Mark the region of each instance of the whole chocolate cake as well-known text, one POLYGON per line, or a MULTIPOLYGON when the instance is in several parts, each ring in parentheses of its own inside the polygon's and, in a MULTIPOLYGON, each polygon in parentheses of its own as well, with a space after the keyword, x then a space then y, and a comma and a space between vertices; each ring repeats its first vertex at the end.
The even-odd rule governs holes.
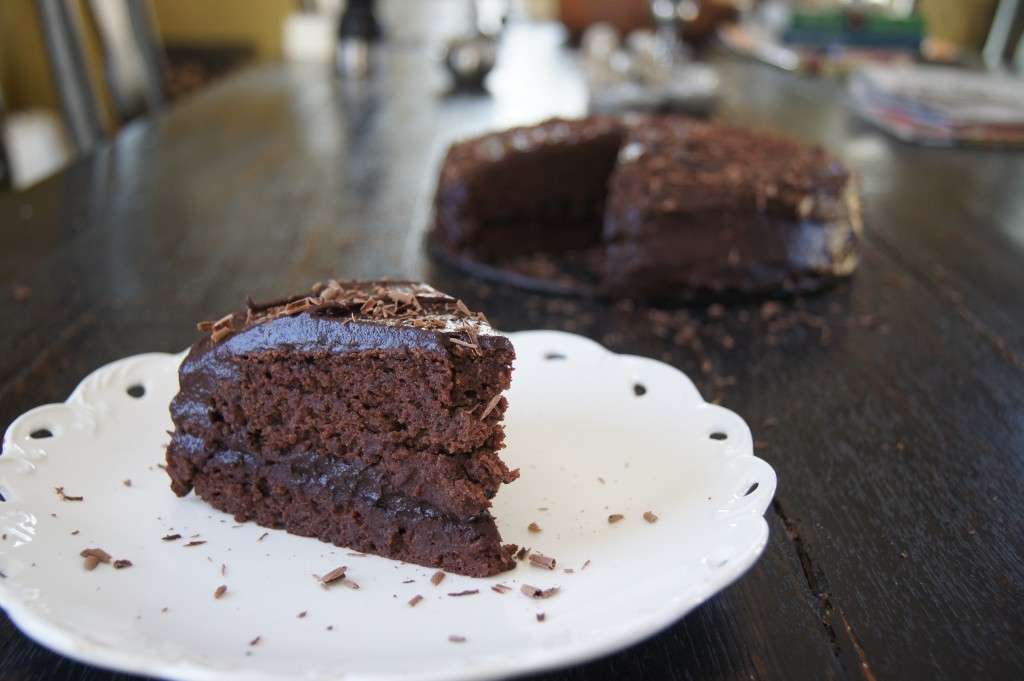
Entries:
POLYGON ((213 506, 237 517, 358 550, 473 576, 491 575, 512 568, 514 545, 503 545, 488 508, 500 486, 517 478, 496 455, 505 440, 502 422, 514 351, 509 339, 492 331, 483 315, 429 286, 411 282, 333 282, 315 285, 310 294, 248 308, 199 327, 208 334, 194 345, 180 368, 180 391, 170 405, 175 428, 166 455, 172 489, 181 497, 193 490, 213 506))
POLYGON ((453 145, 444 161, 435 198, 435 219, 428 238, 433 253, 456 263, 481 263, 509 271, 527 262, 526 276, 565 276, 565 263, 583 262, 590 268, 595 291, 614 296, 681 298, 812 290, 852 273, 858 264, 859 208, 849 173, 819 148, 807 147, 778 136, 678 116, 617 118, 596 116, 579 120, 554 119, 536 126, 502 131, 453 145))

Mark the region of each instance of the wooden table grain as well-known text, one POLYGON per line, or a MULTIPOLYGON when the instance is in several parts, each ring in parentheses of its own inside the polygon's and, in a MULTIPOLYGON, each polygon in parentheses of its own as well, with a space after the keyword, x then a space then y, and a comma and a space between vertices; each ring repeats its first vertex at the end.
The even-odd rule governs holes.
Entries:
MULTIPOLYGON (((610 679, 1024 679, 1024 155, 989 151, 923 149, 895 142, 849 115, 841 83, 797 77, 725 56, 716 56, 724 87, 718 116, 823 144, 849 164, 861 182, 866 224, 863 265, 853 281, 821 295, 763 310, 758 304, 718 309, 663 310, 543 297, 480 282, 430 263, 420 248, 438 161, 449 141, 477 131, 585 109, 585 90, 554 32, 525 26, 511 31, 490 97, 449 96, 424 44, 395 39, 368 83, 338 82, 325 67, 272 64, 245 71, 187 100, 159 119, 135 123, 107 145, 34 189, 0 196, 0 312, 4 325, 0 372, 0 424, 41 403, 62 401, 91 369, 129 354, 179 350, 195 340, 194 321, 220 316, 247 296, 269 297, 329 276, 423 278, 485 310, 500 329, 557 328, 589 335, 617 351, 652 356, 675 364, 696 378, 704 392, 744 416, 755 431, 757 450, 779 473, 778 497, 767 515, 772 535, 763 557, 745 577, 663 633, 621 654, 538 677, 554 681, 610 679), (686 339, 693 327, 701 343, 686 339)), ((106 680, 126 677, 72 663, 32 643, 3 616, 0 620, 0 679, 106 680)))

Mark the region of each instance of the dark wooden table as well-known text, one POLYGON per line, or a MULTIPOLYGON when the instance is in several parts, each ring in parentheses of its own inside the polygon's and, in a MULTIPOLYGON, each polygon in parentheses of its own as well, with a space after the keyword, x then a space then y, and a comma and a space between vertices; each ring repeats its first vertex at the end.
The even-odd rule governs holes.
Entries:
MULTIPOLYGON (((803 79, 726 57, 717 58, 725 88, 718 116, 821 142, 846 161, 861 177, 867 227, 862 268, 853 281, 825 294, 787 303, 778 313, 754 304, 724 310, 664 310, 542 297, 483 284, 429 263, 419 246, 438 160, 451 138, 547 114, 583 112, 584 98, 579 78, 548 32, 514 32, 491 98, 442 97, 439 72, 416 41, 396 38, 375 78, 359 87, 337 83, 324 68, 272 65, 249 70, 181 103, 164 118, 127 128, 113 143, 27 193, 0 196, 0 300, 5 340, 0 358, 0 424, 39 404, 63 400, 91 368, 144 351, 177 351, 195 340, 194 322, 234 308, 249 293, 258 298, 299 289, 322 277, 421 276, 485 309, 501 329, 556 328, 587 334, 617 351, 660 357, 693 375, 706 393, 744 416, 756 431, 757 449, 779 472, 778 496, 768 515, 772 537, 763 557, 745 577, 667 631, 632 649, 544 679, 1021 679, 1024 670, 1024 155, 983 151, 922 149, 894 142, 848 115, 841 83, 803 79), (680 331, 697 322, 699 345, 680 331)), ((0 679, 119 679, 63 659, 34 644, 4 619, 0 623, 0 679)))

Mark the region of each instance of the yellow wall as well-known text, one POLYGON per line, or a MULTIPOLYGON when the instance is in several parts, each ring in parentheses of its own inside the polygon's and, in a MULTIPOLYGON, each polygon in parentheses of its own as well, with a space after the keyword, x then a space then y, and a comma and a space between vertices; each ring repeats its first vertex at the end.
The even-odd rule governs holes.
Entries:
POLYGON ((14 109, 32 106, 56 107, 56 98, 45 54, 45 48, 33 0, 0 0, 0 79, 7 108, 14 109))
MULTIPOLYGON (((207 42, 245 43, 253 46, 258 57, 264 59, 279 58, 281 53, 281 29, 283 18, 296 6, 292 0, 151 0, 160 33, 164 41, 200 43, 207 42)), ((41 106, 53 108, 57 106, 57 96, 53 86, 34 0, 0 0, 0 78, 6 107, 10 110, 41 106)), ((99 86, 103 81, 97 46, 90 32, 86 30, 86 47, 90 54, 90 71, 99 86)))
POLYGON ((288 13, 294 10, 297 5, 293 0, 153 0, 154 11, 160 32, 166 42, 243 42, 254 46, 259 58, 278 58, 281 54, 282 22, 288 13))

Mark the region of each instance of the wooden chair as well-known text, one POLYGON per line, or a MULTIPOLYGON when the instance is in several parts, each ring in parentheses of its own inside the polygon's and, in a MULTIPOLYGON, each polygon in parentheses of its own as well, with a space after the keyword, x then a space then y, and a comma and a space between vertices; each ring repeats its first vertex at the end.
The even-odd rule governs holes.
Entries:
MULTIPOLYGON (((163 52, 153 29, 153 21, 147 0, 86 0, 85 8, 99 37, 104 67, 105 82, 115 124, 120 125, 141 114, 162 110, 166 104, 163 75, 165 71, 163 52)), ((92 149, 105 135, 106 131, 101 114, 101 92, 88 72, 84 50, 86 19, 76 0, 36 0, 55 84, 70 137, 79 154, 92 149)))

